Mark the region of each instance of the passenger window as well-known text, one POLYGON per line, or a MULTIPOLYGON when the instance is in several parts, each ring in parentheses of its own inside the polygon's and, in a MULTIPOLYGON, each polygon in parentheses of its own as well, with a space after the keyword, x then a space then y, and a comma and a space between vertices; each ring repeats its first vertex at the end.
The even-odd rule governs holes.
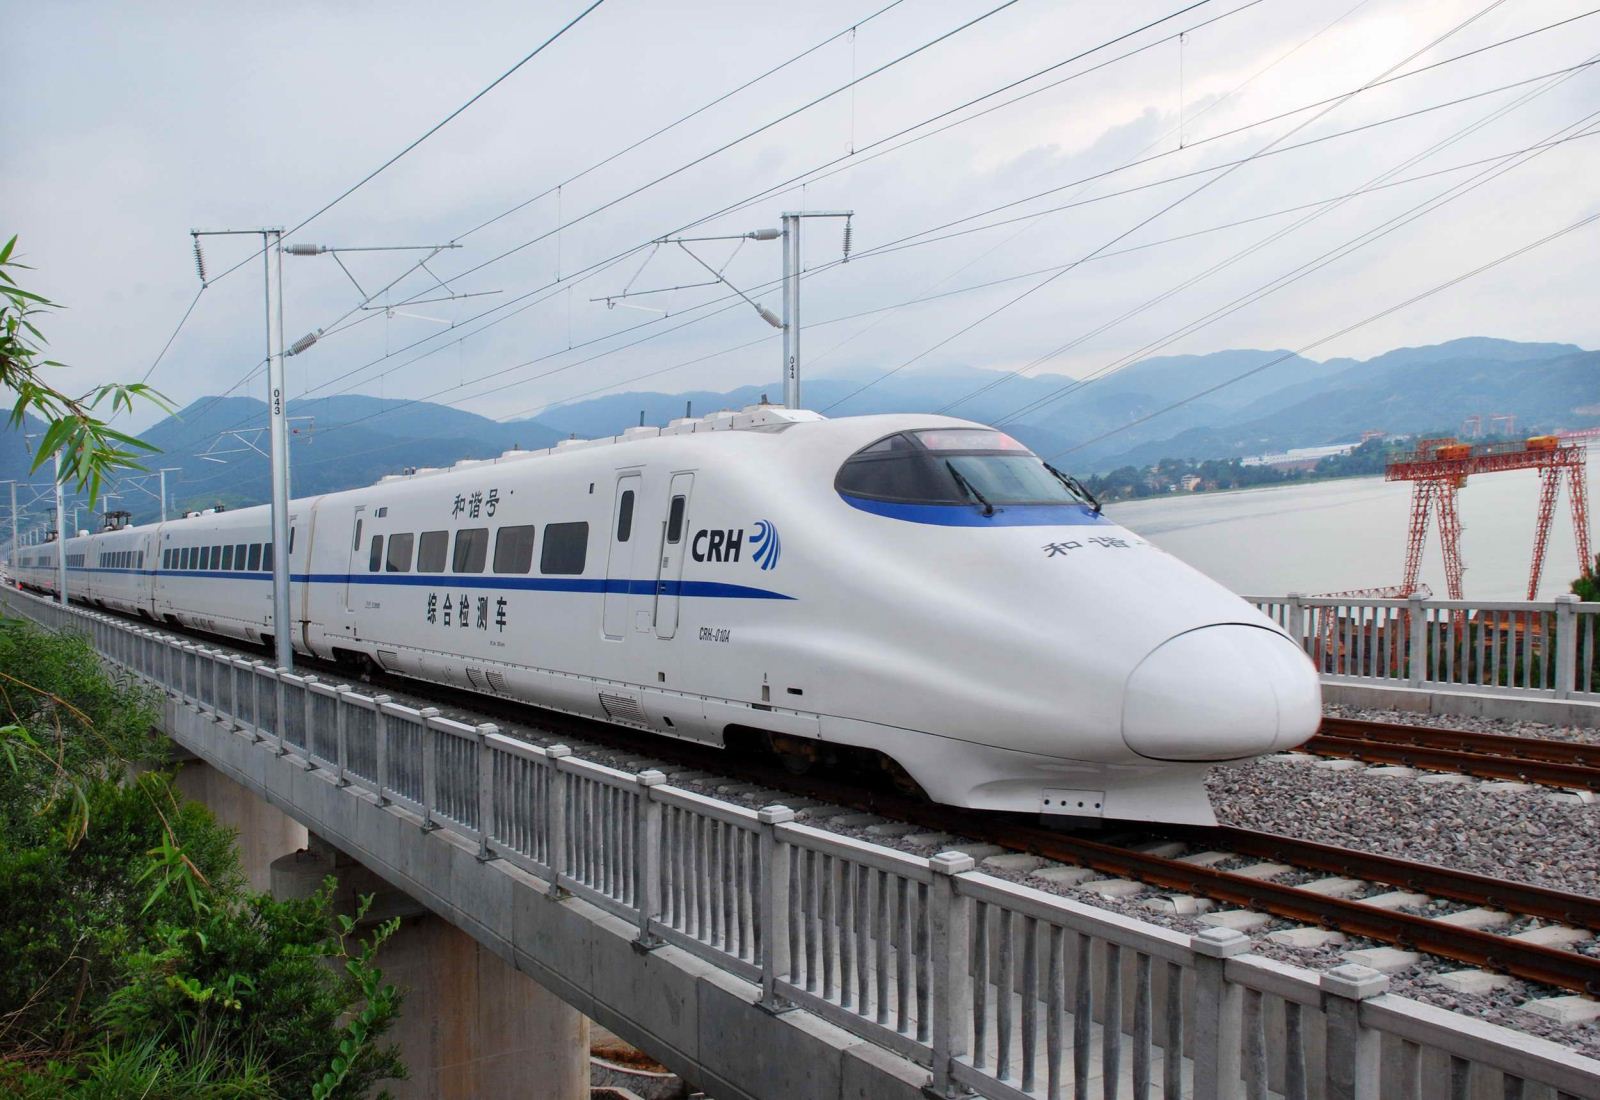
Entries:
POLYGON ((372 537, 370 545, 368 572, 378 572, 382 566, 383 558, 383 536, 379 534, 372 537))
POLYGON ((362 537, 363 520, 358 518, 355 525, 352 550, 358 550, 362 537))
POLYGON ((251 571, 258 571, 260 567, 262 546, 259 544, 251 544, 249 548, 248 563, 248 569, 251 571))
POLYGON ((168 549, 163 551, 161 560, 163 569, 171 569, 171 550, 168 549))
POLYGON ((681 540, 686 502, 685 496, 677 495, 672 498, 669 514, 667 536, 667 543, 676 544, 681 540))
POLYGON ((635 494, 633 490, 628 490, 623 493, 619 506, 616 535, 616 541, 622 544, 630 540, 633 515, 635 494))
POLYGON ((144 552, 142 550, 138 552, 137 559, 136 568, 143 569, 143 556, 144 552))
POLYGON ((195 568, 199 571, 204 571, 208 568, 209 556, 209 547, 201 547, 197 548, 196 557, 197 560, 195 568))
POLYGON ((389 536, 385 569, 389 572, 410 572, 415 536, 411 533, 402 533, 389 536))
POLYGON ((448 546, 448 532, 443 530, 422 532, 420 539, 417 566, 418 572, 437 573, 444 571, 448 546))
POLYGON ((273 547, 271 543, 265 543, 262 548, 262 569, 269 572, 273 570, 274 562, 273 547))
POLYGON ((215 570, 221 568, 221 554, 222 548, 220 545, 212 546, 211 561, 209 568, 215 570))
POLYGON ((456 533, 452 563, 452 573, 483 573, 487 555, 488 539, 488 528, 475 528, 473 529, 460 529, 456 533))
POLYGON ((221 569, 231 571, 233 567, 233 563, 234 549, 232 545, 223 546, 221 569))
POLYGON ((531 569, 533 548, 535 541, 536 527, 532 525, 502 527, 497 531, 494 558, 494 573, 527 574, 531 569))
POLYGON ((247 548, 246 544, 236 544, 235 547, 233 568, 238 571, 243 571, 246 567, 246 560, 247 548))
POLYGON ((546 524, 541 555, 541 573, 575 575, 584 572, 586 561, 588 526, 586 522, 546 524))

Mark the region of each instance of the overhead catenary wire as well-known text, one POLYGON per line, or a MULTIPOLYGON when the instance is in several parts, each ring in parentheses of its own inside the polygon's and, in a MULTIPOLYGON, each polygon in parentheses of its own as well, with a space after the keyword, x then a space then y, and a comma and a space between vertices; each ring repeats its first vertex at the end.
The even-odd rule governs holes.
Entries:
MULTIPOLYGON (((811 55, 877 19, 905 1, 892 1, 774 66, 726 91, 707 102, 573 174, 477 224, 451 239, 459 242, 551 195, 557 195, 557 235, 558 253, 556 275, 560 281, 559 232, 564 227, 559 204, 563 189, 649 143, 811 55)), ((413 264, 378 292, 384 294, 419 269, 420 264, 413 264)), ((325 326, 329 335, 342 330, 336 327, 350 317, 354 311, 347 312, 325 326)), ((409 299, 399 304, 411 304, 409 299)))
MULTIPOLYGON (((1223 162, 1173 176, 1163 180, 1155 181, 1121 192, 1113 193, 1102 198, 1111 198, 1165 183, 1188 179, 1220 171, 1248 163, 1263 156, 1284 154, 1327 142, 1369 131, 1378 127, 1415 118, 1421 115, 1455 106, 1547 78, 1550 74, 1542 74, 1541 76, 1513 82, 1490 89, 1451 99, 1447 101, 1385 118, 1321 136, 1302 142, 1273 149, 1266 153, 1258 152, 1252 155, 1223 162)), ((976 230, 963 230, 943 237, 925 237, 921 234, 913 234, 853 255, 855 259, 871 259, 910 247, 917 247, 964 234, 976 230)), ((394 355, 416 347, 431 340, 437 339, 442 334, 429 334, 413 343, 345 373, 327 381, 309 391, 313 393, 335 382, 351 376, 394 355)), ((803 277, 808 278, 840 265, 842 261, 834 260, 808 270, 803 277)), ((465 325, 513 304, 518 299, 496 306, 460 323, 465 325)), ((680 316, 695 309, 706 308, 725 302, 732 296, 725 295, 680 312, 680 316)), ((720 314, 723 310, 717 310, 710 314, 684 322, 670 331, 714 317, 720 314)), ((518 367, 503 368, 469 381, 480 381, 503 374, 518 367)), ((1043 212, 1026 217, 1040 216, 1086 203, 1101 200, 1097 198, 1043 212)), ((758 293, 771 289, 778 282, 774 280, 757 286, 753 292, 758 293)), ((1115 168, 1084 178, 1089 179, 1101 178, 1120 170, 1115 168)), ((542 356, 518 365, 523 366, 550 358, 561 353, 557 351, 549 356, 542 356)), ((620 254, 609 258, 604 263, 613 264, 625 258, 627 254, 620 254)), ((1557 74, 1579 70, 1592 63, 1585 63, 1565 70, 1558 70, 1557 74)), ((551 289, 551 285, 546 285, 529 292, 529 296, 551 289)), ((1251 126, 1265 124, 1268 120, 1261 120, 1246 127, 1236 128, 1231 132, 1236 133, 1251 126)), ((519 312, 546 299, 526 303, 513 312, 519 312)), ((1068 264, 1043 269, 1045 271, 1060 271, 1072 265, 1068 264)), ((434 352, 429 352, 401 366, 408 365, 440 350, 436 348, 434 352)), ((463 339, 481 332, 483 328, 464 334, 463 339)), ((503 317, 489 323, 491 325, 500 323, 510 318, 503 317)), ((1271 117, 1272 121, 1284 116, 1280 113, 1271 117)), ((645 325, 657 323, 660 319, 642 323, 645 325)), ((643 325, 631 327, 622 331, 631 331, 643 325)), ((526 381, 533 381, 546 376, 541 375, 526 381)), ((1191 143, 1191 149, 1199 143, 1191 143)), ((631 347, 636 345, 630 344, 625 347, 631 347)), ((599 337, 597 341, 607 338, 599 337)), ((430 398, 420 398, 425 401, 430 398)), ((594 361, 590 359, 582 362, 594 361)))
MULTIPOLYGON (((611 337, 617 334, 608 334, 608 337, 596 338, 599 339, 603 339, 611 337)), ((858 254, 858 258, 860 256, 866 254, 858 254)), ((647 324, 654 323, 652 322, 647 322, 647 324)))
MULTIPOLYGON (((1353 242, 1347 242, 1258 288, 1154 341, 1105 365, 1083 378, 1074 381, 1003 416, 999 422, 1007 423, 1067 396, 1107 373, 1113 373, 1142 357, 1233 313, 1343 256, 1342 250, 1353 242)), ((1034 368, 1118 323, 1164 300, 1204 278, 1282 237, 1286 233, 1327 212, 1316 211, 1284 230, 1280 230, 1258 242, 1127 312, 1064 344, 999 380, 995 384, 1034 368)), ((1447 147, 1532 100, 1554 89, 1581 70, 1575 71, 1553 80, 1471 123, 1386 172, 1374 178, 1368 184, 1377 184, 1447 147)), ((1560 129, 1549 139, 1552 144, 1562 134, 1587 123, 1586 119, 1560 129)), ((1382 236, 1403 224, 1395 218, 1379 227, 1382 236)), ((1533 146, 1522 152, 1538 155, 1553 145, 1543 144, 1533 146)), ((981 391, 975 391, 952 405, 963 403, 981 391)), ((1504 170, 1515 165, 1508 165, 1503 168, 1490 167, 1485 173, 1504 170)), ((1363 241, 1365 234, 1354 239, 1363 246, 1371 241, 1363 241)), ((1408 211, 1397 217, 1404 218, 1413 212, 1408 211)), ((1479 184, 1469 181, 1472 190, 1479 184)), ((1599 54, 1590 64, 1600 59, 1599 54)), ((1430 209, 1421 212, 1431 213, 1430 209)))
POLYGON ((1479 266, 1436 285, 1407 299, 1290 351, 1284 352, 1254 367, 1089 439, 1053 453, 1051 459, 1077 451, 1133 428, 1264 371, 1294 357, 1301 356, 1322 346, 1412 306, 1600 220, 1600 212, 1596 212, 1479 266))
MULTIPOLYGON (((542 373, 531 378, 518 380, 513 383, 496 387, 490 390, 469 395, 462 400, 471 400, 503 391, 513 386, 539 380, 578 366, 586 365, 606 356, 635 347, 647 340, 656 337, 648 337, 630 342, 608 352, 586 358, 559 368, 554 371, 542 373)), ((558 349, 557 351, 523 361, 510 367, 502 368, 470 380, 463 384, 468 385, 504 375, 513 371, 558 357, 568 349, 558 349)), ((393 412, 397 412, 423 401, 431 400, 451 391, 452 390, 461 388, 461 385, 455 385, 426 395, 383 410, 379 410, 359 419, 362 421, 370 420, 393 412)), ((1316 143, 1368 130, 1377 125, 1381 125, 1385 123, 1415 116, 1416 112, 1407 112, 1400 115, 1393 116, 1389 119, 1379 121, 1375 123, 1368 123, 1345 131, 1341 131, 1318 138, 1306 144, 1316 143)), ((597 337, 581 346, 591 345, 648 327, 657 325, 664 319, 655 318, 627 328, 617 333, 612 333, 597 337)), ((706 316, 683 321, 667 330, 658 334, 661 336, 665 336, 699 322, 718 315, 734 306, 726 304, 722 309, 718 309, 706 316)), ((1041 269, 1041 273, 1053 272, 1068 269, 1084 261, 1078 260, 1071 263, 1050 268, 1041 269)), ((827 265, 823 265, 806 273, 808 278, 837 265, 839 261, 833 261, 827 265)), ((904 245, 894 242, 895 247, 913 247, 920 244, 933 243, 936 238, 911 241, 904 245)), ((428 352, 408 362, 416 362, 430 354, 434 354, 446 347, 452 346, 447 344, 434 349, 434 352, 428 352)), ((717 299, 713 299, 711 303, 706 303, 701 307, 691 307, 700 308, 726 301, 733 296, 728 295, 717 299)), ((1446 105, 1452 105, 1464 101, 1460 99, 1450 101, 1446 104, 1436 105, 1422 110, 1435 110, 1446 105)), ((433 337, 427 337, 413 343, 405 348, 397 349, 395 354, 416 346, 433 337)), ((857 256, 870 258, 879 254, 881 250, 877 249, 859 254, 857 256)), ((1507 87, 1521 86, 1529 81, 1518 81, 1493 90, 1498 91, 1503 90, 1507 87)), ((1476 93, 1472 96, 1464 97, 1467 99, 1478 98, 1489 93, 1476 93)), ((1217 165, 1207 169, 1200 169, 1202 173, 1209 170, 1215 170, 1225 165, 1217 165)), ((1187 178, 1196 173, 1185 173, 1173 179, 1187 178)), ((339 427, 352 426, 355 422, 327 429, 329 431, 335 430, 339 427)), ((1281 148, 1273 152, 1278 153, 1290 151, 1290 148, 1281 148)), ((508 318, 501 318, 495 321, 491 321, 490 325, 499 323, 508 318)), ((239 421, 236 427, 248 422, 250 418, 239 421)), ((1226 162, 1225 164, 1243 163, 1243 160, 1226 162)), ((347 376, 364 368, 356 368, 353 372, 345 372, 347 376)), ((757 290, 770 288, 771 284, 766 284, 762 287, 757 290)), ((480 329, 466 335, 474 335, 483 329, 480 329)), ((261 365, 259 361, 255 370, 259 371, 261 365)), ((229 390, 237 389, 239 384, 237 384, 229 390)), ((614 257, 609 263, 618 262, 614 257)), ((1577 66, 1573 69, 1583 68, 1581 66, 1577 66)), ((494 311, 489 309, 485 314, 494 311)), ((652 375, 662 372, 651 372, 652 375)), ((1112 195, 1105 198, 1116 197, 1112 195)), ((535 302, 528 305, 538 304, 535 302)), ((1163 181, 1155 181, 1158 183, 1163 181)), ((570 400, 574 398, 566 398, 570 400)))
MULTIPOLYGON (((285 231, 285 236, 290 235, 304 228, 352 195, 426 141, 531 61, 537 57, 600 6, 606 0, 593 0, 586 7, 509 68, 455 109, 351 186, 285 231)), ((253 253, 210 280, 213 284, 259 257, 264 249, 258 249, 253 253)))
MULTIPOLYGON (((1337 202, 1354 195, 1422 180, 1487 164, 1500 164, 1514 157, 1531 151, 1548 149, 1580 138, 1600 135, 1600 130, 1591 130, 1584 133, 1540 143, 1462 165, 1458 165, 1401 180, 1371 186, 1367 188, 1230 223, 1197 231, 1201 233, 1210 232, 1337 202)), ((774 337, 767 335, 663 367, 654 369, 625 379, 559 398, 541 402, 537 405, 500 416, 499 420, 506 421, 527 417, 553 404, 576 400, 623 385, 630 384, 708 361, 721 356, 748 349, 771 341, 774 337)), ((888 310, 897 309, 987 287, 999 282, 1013 281, 1042 273, 1036 270, 938 295, 904 301, 878 308, 811 322, 814 328, 851 320, 888 310)), ((539 374, 535 379, 523 379, 467 396, 468 400, 490 396, 530 380, 539 380, 594 361, 613 352, 607 352, 539 374)), ((432 399, 459 387, 451 386, 432 394, 417 398, 397 408, 376 411, 358 419, 332 428, 350 427, 432 399)), ((1149 242, 1123 251, 1136 251, 1187 238, 1195 234, 1185 234, 1165 241, 1149 242)), ((524 366, 554 358, 559 351, 516 365, 524 366)), ((639 340, 625 347, 631 347, 643 342, 639 340)), ((735 302, 724 309, 736 308, 735 302)), ((1109 254, 1096 258, 1101 259, 1109 258, 1109 254)), ((516 367, 503 369, 499 374, 516 367)), ((687 327, 687 322, 678 327, 687 327)))
MULTIPOLYGON (((1078 264, 1112 247, 1220 182, 1339 107, 1368 87, 1364 85, 1326 106, 1310 118, 1302 121, 1239 163, 1231 166, 1117 234, 1079 259, 1078 264)), ((827 412, 979 327, 1060 279, 1076 267, 1077 263, 1051 275, 941 339, 882 375, 830 405, 827 412)), ((1391 66, 1367 83, 1369 85, 1385 79, 1416 58, 1502 5, 1507 0, 1491 0, 1488 4, 1391 66)))

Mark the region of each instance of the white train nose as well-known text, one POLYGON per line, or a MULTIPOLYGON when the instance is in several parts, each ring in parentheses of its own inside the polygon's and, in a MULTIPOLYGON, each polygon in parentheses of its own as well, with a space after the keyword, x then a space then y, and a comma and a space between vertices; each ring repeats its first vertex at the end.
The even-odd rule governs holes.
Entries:
POLYGON ((1134 669, 1125 686, 1122 737, 1131 750, 1147 758, 1177 761, 1227 760, 1262 754, 1295 746, 1313 735, 1321 719, 1320 684, 1314 667, 1290 640, 1270 630, 1242 624, 1222 624, 1187 631, 1158 646, 1134 669))

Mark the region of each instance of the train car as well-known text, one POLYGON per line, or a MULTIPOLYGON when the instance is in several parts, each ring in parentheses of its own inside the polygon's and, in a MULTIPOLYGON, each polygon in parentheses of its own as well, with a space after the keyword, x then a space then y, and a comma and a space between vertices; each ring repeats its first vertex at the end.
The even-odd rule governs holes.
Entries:
MULTIPOLYGON (((825 419, 813 413, 762 406, 593 440, 389 477, 370 487, 293 502, 292 643, 302 652, 702 742, 775 751, 798 768, 842 758, 876 765, 948 805, 1075 817, 1210 822, 1203 781, 1210 767, 1292 747, 1311 736, 1321 718, 1318 679, 1310 662, 1281 630, 1238 597, 1107 518, 1084 492, 1007 435, 971 422, 921 414, 825 419)), ((146 527, 151 616, 256 642, 273 636, 267 509, 254 508, 146 527)))

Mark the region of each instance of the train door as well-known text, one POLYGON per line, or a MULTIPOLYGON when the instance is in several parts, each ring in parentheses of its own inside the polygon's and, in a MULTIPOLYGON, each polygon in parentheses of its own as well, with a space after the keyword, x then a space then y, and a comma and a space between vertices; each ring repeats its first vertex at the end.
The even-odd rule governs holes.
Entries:
POLYGON ((607 580, 603 603, 603 630, 606 638, 622 641, 630 630, 629 621, 632 602, 631 583, 636 576, 637 550, 640 540, 634 530, 634 521, 641 481, 639 472, 620 474, 616 484, 610 546, 607 562, 607 580))
POLYGON ((670 485, 667 517, 662 526, 655 603, 655 625, 658 638, 669 639, 674 637, 678 625, 680 590, 685 554, 688 547, 688 514, 694 474, 687 472, 672 475, 670 485))
POLYGON ((356 574, 367 572, 367 557, 363 543, 365 508, 364 504, 354 507, 352 524, 353 530, 344 587, 344 608, 347 614, 345 630, 354 633, 355 614, 359 606, 359 598, 354 580, 356 574))

